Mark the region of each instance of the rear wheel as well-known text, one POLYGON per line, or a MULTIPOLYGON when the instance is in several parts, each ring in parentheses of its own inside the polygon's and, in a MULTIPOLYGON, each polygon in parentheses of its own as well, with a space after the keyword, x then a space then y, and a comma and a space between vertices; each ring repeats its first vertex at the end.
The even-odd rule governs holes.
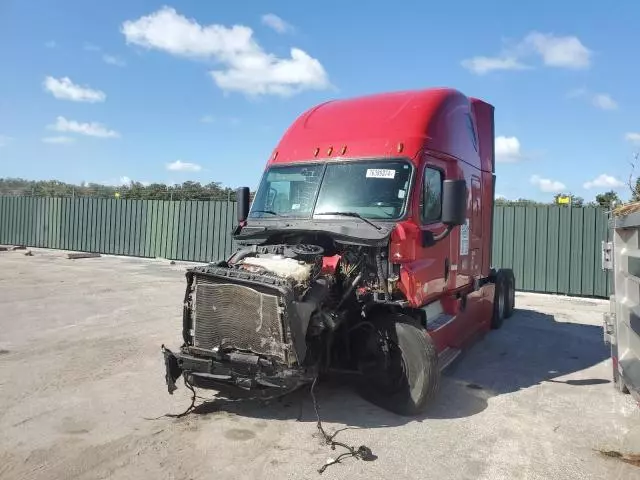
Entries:
POLYGON ((506 290, 505 295, 506 299, 505 312, 505 318, 509 319, 512 315, 515 308, 515 277, 513 271, 509 269, 504 270, 505 274, 506 282, 506 290))
POLYGON ((491 324, 491 329, 499 329, 503 324, 505 316, 507 301, 507 288, 508 284, 505 277, 502 272, 498 272, 495 282, 493 313, 491 324))
POLYGON ((360 344, 359 367, 363 375, 358 388, 361 395, 367 400, 385 409, 404 416, 414 416, 424 411, 436 394, 440 375, 436 349, 425 329, 418 325, 413 318, 403 314, 387 314, 373 322, 373 326, 360 344))

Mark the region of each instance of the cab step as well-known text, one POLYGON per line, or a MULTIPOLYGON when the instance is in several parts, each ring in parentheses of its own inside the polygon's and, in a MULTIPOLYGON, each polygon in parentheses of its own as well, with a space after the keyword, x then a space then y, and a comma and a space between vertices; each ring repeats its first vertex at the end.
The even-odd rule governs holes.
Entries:
POLYGON ((432 332, 437 330, 443 327, 455 319, 455 316, 442 313, 432 318, 427 320, 427 331, 432 332))

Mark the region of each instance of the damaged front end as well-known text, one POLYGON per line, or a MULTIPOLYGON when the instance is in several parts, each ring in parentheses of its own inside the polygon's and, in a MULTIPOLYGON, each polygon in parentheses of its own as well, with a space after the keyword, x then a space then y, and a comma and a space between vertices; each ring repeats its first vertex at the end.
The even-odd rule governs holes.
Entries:
POLYGON ((291 391, 313 380, 316 375, 317 356, 307 338, 310 323, 316 324, 315 332, 321 332, 326 316, 320 309, 331 288, 331 276, 319 276, 323 253, 315 246, 274 245, 265 247, 253 247, 237 253, 229 261, 192 268, 186 272, 187 284, 184 302, 183 323, 183 344, 177 353, 163 347, 166 370, 166 378, 169 394, 176 390, 176 380, 182 375, 194 386, 237 394, 256 394, 261 397, 277 396, 291 391))

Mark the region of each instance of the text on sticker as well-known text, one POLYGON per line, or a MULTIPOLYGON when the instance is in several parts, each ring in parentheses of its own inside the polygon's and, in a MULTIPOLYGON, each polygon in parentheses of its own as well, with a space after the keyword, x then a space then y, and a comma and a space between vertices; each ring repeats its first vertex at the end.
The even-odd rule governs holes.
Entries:
POLYGON ((367 169, 366 176, 368 178, 377 178, 394 179, 396 171, 392 169, 367 169))

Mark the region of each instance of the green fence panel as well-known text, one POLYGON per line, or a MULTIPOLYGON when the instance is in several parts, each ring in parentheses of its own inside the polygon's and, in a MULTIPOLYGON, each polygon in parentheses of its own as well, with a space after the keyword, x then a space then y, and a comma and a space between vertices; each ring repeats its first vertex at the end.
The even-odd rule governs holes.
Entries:
POLYGON ((558 275, 558 284, 557 293, 568 294, 569 290, 571 247, 572 217, 572 209, 564 208, 560 210, 559 235, 558 275))
POLYGON ((525 207, 524 214, 524 226, 523 230, 524 238, 522 251, 523 255, 522 288, 524 290, 531 291, 535 290, 535 278, 537 257, 536 252, 536 237, 537 219, 538 207, 525 207))
POLYGON ((583 241, 584 239, 582 235, 584 219, 584 209, 576 209, 572 212, 571 229, 571 241, 569 247, 570 256, 569 275, 569 294, 576 295, 580 294, 580 290, 582 282, 582 268, 584 263, 583 252, 583 241))
POLYGON ((588 207, 583 209, 582 251, 583 258, 583 262, 579 292, 580 295, 593 296, 594 292, 595 277, 597 265, 596 253, 600 253, 600 248, 596 248, 597 239, 596 236, 596 222, 597 212, 595 208, 588 207))
POLYGON ((546 292, 548 287, 547 276, 547 266, 548 268, 547 256, 549 251, 548 246, 548 238, 549 210, 545 208, 535 207, 536 215, 533 232, 530 234, 533 240, 534 246, 530 251, 534 256, 534 263, 532 267, 533 277, 532 291, 546 292))

